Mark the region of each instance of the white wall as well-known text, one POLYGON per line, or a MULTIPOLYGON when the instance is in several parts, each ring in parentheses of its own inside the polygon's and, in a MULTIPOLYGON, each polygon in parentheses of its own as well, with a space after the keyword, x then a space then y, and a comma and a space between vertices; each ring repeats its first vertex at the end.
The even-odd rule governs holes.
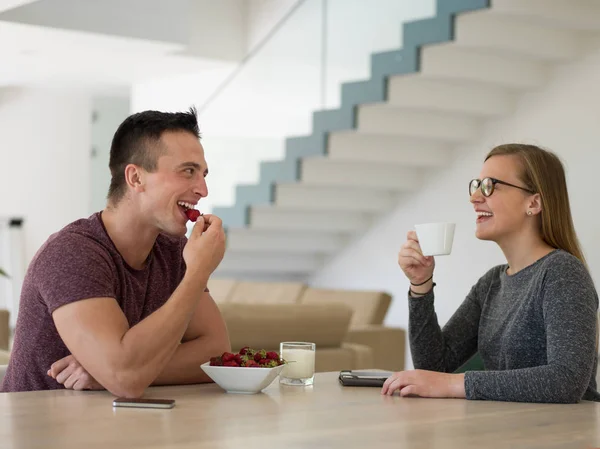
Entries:
MULTIPOLYGON (((559 70, 548 85, 538 92, 527 95, 520 101, 516 115, 511 118, 489 126, 480 142, 460 151, 454 164, 438 176, 432 178, 424 190, 407 196, 397 208, 310 281, 314 286, 365 289, 382 289, 391 293, 394 299, 386 320, 387 324, 407 328, 408 321, 406 296, 409 285, 397 264, 397 254, 408 230, 413 229, 414 223, 434 221, 455 221, 457 226, 452 255, 438 258, 435 274, 436 288, 436 310, 440 324, 444 324, 462 301, 473 283, 491 267, 505 261, 502 254, 493 243, 479 241, 474 237, 475 217, 468 199, 467 189, 468 181, 478 176, 485 153, 495 145, 510 142, 522 142, 542 145, 556 152, 565 163, 575 225, 596 284, 600 281, 600 235, 597 193, 592 188, 598 176, 600 131, 600 92, 596 87, 600 74, 600 51, 583 62, 559 70)), ((407 355, 407 368, 413 365, 407 355)))
POLYGON ((104 209, 111 178, 109 167, 110 149, 113 137, 117 129, 129 114, 130 110, 129 99, 116 97, 95 97, 92 102, 91 146, 90 176, 91 188, 89 202, 89 210, 93 212, 104 209))
POLYGON ((287 13, 297 4, 298 0, 246 0, 247 10, 246 42, 247 44, 247 51, 254 49, 270 32, 287 13))
POLYGON ((15 216, 24 218, 25 260, 27 264, 37 250, 49 235, 74 220, 89 215, 90 177, 90 133, 91 111, 90 99, 86 95, 59 91, 27 89, 14 91, 9 95, 3 96, 0 105, 0 215, 7 217, 15 216))

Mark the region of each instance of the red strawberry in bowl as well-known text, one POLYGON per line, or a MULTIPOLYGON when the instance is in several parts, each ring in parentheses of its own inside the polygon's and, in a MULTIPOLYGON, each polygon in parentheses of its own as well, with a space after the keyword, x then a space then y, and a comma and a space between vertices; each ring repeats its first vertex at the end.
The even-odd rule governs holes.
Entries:
POLYGON ((225 352, 221 357, 223 363, 236 360, 235 359, 235 355, 231 353, 227 352, 225 352))
POLYGON ((264 350, 260 350, 254 354, 254 359, 255 361, 260 363, 261 360, 266 358, 266 351, 264 350))
POLYGON ((266 358, 268 359, 275 360, 279 360, 279 356, 277 352, 271 351, 266 353, 266 358))
POLYGON ((210 365, 213 366, 222 366, 223 364, 222 359, 219 355, 219 357, 211 357, 210 360, 210 365))

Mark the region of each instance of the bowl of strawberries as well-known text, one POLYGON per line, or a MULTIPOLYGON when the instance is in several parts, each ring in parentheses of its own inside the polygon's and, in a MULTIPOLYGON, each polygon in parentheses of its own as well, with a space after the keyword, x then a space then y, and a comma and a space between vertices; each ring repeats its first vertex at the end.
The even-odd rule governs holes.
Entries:
POLYGON ((285 361, 281 358, 277 352, 268 352, 263 349, 257 350, 248 347, 244 347, 237 353, 226 352, 217 357, 212 357, 210 361, 201 365, 202 370, 219 386, 229 393, 255 394, 260 392, 270 385, 280 373, 285 365, 285 361))

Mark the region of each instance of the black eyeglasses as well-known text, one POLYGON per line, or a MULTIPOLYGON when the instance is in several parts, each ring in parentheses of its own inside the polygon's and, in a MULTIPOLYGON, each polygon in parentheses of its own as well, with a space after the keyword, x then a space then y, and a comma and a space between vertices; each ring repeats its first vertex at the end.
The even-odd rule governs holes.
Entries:
POLYGON ((474 179, 470 181, 469 186, 469 195, 472 196, 481 186, 481 191, 484 196, 487 197, 491 196, 494 190, 496 184, 501 184, 523 190, 532 194, 536 193, 529 189, 512 184, 490 177, 487 177, 481 180, 479 179, 474 179))

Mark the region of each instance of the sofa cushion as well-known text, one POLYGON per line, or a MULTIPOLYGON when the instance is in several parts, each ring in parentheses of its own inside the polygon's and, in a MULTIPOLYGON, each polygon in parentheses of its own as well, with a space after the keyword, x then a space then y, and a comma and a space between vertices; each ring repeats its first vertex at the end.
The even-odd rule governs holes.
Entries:
POLYGON ((228 329, 232 349, 236 351, 245 346, 249 346, 257 349, 278 348, 281 341, 305 341, 314 342, 318 348, 323 347, 340 347, 343 340, 346 335, 352 315, 352 310, 346 305, 333 303, 323 304, 247 304, 224 303, 219 305, 223 317, 228 329))
POLYGON ((326 289, 308 288, 304 293, 300 299, 300 303, 305 304, 311 304, 328 302, 332 302, 345 304, 352 308, 353 312, 351 327, 366 325, 378 325, 382 324, 388 309, 391 302, 391 296, 386 293, 378 291, 353 291, 326 289))
POLYGON ((263 282, 241 281, 236 284, 231 294, 228 302, 259 304, 292 304, 297 303, 301 295, 306 288, 305 284, 298 282, 263 282))

